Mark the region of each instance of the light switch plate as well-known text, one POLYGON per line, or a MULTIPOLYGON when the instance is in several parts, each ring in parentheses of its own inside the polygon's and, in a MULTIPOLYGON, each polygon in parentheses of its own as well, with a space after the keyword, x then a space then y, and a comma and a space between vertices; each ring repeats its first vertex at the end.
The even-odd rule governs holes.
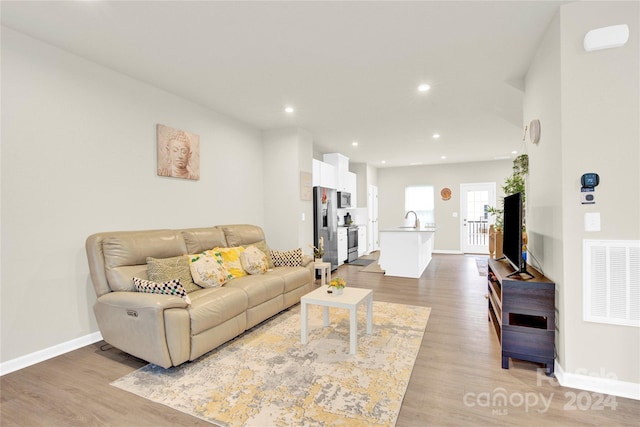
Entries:
POLYGON ((585 213, 584 220, 585 231, 601 231, 600 214, 599 212, 592 212, 590 213, 585 213))

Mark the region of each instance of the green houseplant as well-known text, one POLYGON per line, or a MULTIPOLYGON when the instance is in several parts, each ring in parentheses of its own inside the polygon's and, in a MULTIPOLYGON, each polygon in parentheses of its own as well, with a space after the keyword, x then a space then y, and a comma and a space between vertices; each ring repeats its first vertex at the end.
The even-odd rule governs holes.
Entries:
MULTIPOLYGON (((511 175, 505 179, 505 183, 502 187, 505 196, 520 192, 522 194, 523 210, 526 198, 526 176, 529 170, 529 159, 527 154, 521 154, 514 159, 511 175)), ((488 207, 487 212, 495 216, 495 224, 490 226, 489 237, 489 250, 491 257, 495 253, 496 257, 502 256, 502 241, 503 215, 503 209, 495 207, 488 207)), ((523 228, 523 233, 526 231, 523 228)))

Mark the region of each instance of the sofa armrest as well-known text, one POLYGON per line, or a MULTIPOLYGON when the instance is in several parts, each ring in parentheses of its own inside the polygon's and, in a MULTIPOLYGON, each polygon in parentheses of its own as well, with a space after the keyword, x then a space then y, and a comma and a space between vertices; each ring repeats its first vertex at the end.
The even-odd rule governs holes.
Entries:
POLYGON ((116 306, 128 309, 149 309, 164 310, 170 308, 186 308, 188 305, 184 299, 180 297, 171 295, 145 293, 141 292, 133 292, 119 291, 105 294, 98 298, 98 302, 112 306, 116 306))
POLYGON ((170 351, 165 326, 165 311, 182 311, 186 314, 178 317, 180 325, 172 325, 172 328, 184 331, 189 335, 189 316, 186 309, 188 304, 180 297, 167 295, 120 291, 107 293, 99 297, 94 307, 94 312, 103 340, 125 352, 165 368, 181 363, 183 360, 173 362, 171 354, 176 354, 175 350, 170 351))

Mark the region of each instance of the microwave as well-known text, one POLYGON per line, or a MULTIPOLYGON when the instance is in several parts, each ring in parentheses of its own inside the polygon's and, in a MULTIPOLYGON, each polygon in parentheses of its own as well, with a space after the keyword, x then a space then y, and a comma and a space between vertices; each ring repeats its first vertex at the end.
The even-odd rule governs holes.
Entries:
POLYGON ((347 208, 351 207, 351 194, 348 192, 339 192, 337 193, 338 203, 338 208, 347 208))

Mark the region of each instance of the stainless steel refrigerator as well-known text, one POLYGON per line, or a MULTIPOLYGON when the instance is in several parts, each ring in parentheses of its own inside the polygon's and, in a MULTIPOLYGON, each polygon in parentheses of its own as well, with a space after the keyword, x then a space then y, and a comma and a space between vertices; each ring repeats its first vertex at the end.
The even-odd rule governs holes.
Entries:
POLYGON ((318 247, 320 237, 323 237, 324 250, 323 261, 330 262, 332 271, 338 268, 338 242, 337 229, 338 225, 337 202, 337 190, 321 187, 314 187, 313 191, 314 197, 314 246, 318 247))

